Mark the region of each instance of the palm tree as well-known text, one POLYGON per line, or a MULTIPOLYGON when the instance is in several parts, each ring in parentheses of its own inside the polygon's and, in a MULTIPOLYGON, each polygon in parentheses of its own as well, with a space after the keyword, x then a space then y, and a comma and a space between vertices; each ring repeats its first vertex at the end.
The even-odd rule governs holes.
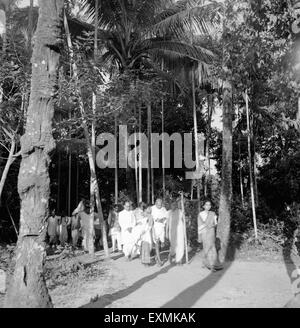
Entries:
MULTIPOLYGON (((102 58, 103 65, 107 65, 111 74, 123 74, 130 70, 140 72, 150 70, 159 76, 177 82, 176 75, 171 73, 176 71, 177 66, 188 60, 203 63, 211 62, 214 56, 212 52, 204 47, 201 41, 190 43, 184 41, 190 31, 200 35, 210 33, 219 21, 218 11, 221 5, 215 2, 199 0, 165 1, 161 0, 145 1, 114 0, 110 1, 101 0, 99 10, 99 37, 104 47, 102 58)), ((81 15, 81 19, 92 20, 95 15, 95 0, 83 0, 81 10, 86 15, 81 15)), ((136 78, 143 78, 139 72, 136 78)), ((150 182, 150 173, 147 178, 150 182)))

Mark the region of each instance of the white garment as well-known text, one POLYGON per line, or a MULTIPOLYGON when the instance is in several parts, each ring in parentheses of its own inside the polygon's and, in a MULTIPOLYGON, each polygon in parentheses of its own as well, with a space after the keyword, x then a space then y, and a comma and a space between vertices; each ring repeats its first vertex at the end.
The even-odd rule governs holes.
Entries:
POLYGON ((161 241, 163 244, 165 240, 165 230, 166 222, 167 220, 162 221, 164 222, 159 222, 159 220, 164 218, 166 219, 168 219, 168 212, 165 207, 161 207, 159 210, 155 204, 151 209, 151 214, 153 218, 154 222, 153 229, 154 239, 157 240, 161 241))
POLYGON ((121 242, 123 246, 123 251, 125 256, 129 256, 131 253, 133 245, 133 239, 132 232, 127 231, 129 228, 133 228, 135 224, 135 220, 134 218, 133 211, 128 211, 124 209, 124 210, 119 213, 119 224, 121 228, 121 242))
POLYGON ((143 223, 143 226, 141 240, 150 244, 150 250, 152 247, 152 237, 151 233, 152 229, 151 224, 149 222, 149 218, 146 217, 143 223))
POLYGON ((175 259, 176 263, 182 262, 181 261, 184 255, 184 243, 185 239, 184 230, 184 222, 183 213, 180 209, 176 209, 178 210, 172 211, 170 209, 169 213, 168 226, 169 238, 171 245, 170 251, 170 255, 173 256, 175 255, 175 259))
POLYGON ((116 248, 116 243, 117 245, 117 247, 120 252, 122 250, 121 243, 121 233, 118 231, 115 232, 111 234, 112 244, 112 251, 114 252, 116 248))

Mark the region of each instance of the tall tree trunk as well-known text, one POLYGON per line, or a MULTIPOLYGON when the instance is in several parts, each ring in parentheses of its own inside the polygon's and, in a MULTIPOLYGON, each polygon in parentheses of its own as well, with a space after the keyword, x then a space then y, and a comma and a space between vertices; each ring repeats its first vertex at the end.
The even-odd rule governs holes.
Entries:
POLYGON ((204 193, 205 197, 207 197, 208 191, 208 179, 210 176, 210 157, 209 159, 210 144, 211 124, 212 115, 213 107, 212 102, 213 104, 213 98, 212 94, 207 96, 208 112, 207 129, 206 133, 205 152, 205 157, 207 158, 208 162, 208 176, 207 173, 205 174, 204 193))
MULTIPOLYGON (((150 204, 151 198, 150 199, 151 195, 151 147, 149 142, 148 153, 148 157, 147 176, 147 203, 150 204)), ((150 101, 147 105, 147 131, 148 141, 150 140, 151 136, 151 104, 150 101)))
POLYGON ((248 92, 247 91, 245 92, 246 104, 247 125, 248 149, 248 159, 249 171, 250 183, 251 201, 252 207, 253 223, 254 227, 255 239, 259 238, 258 237, 257 233, 256 212, 255 198, 254 191, 254 187, 252 171, 252 164, 251 143, 251 136, 250 121, 249 100, 248 96, 248 92))
POLYGON ((239 135, 238 145, 239 153, 239 171, 240 187, 241 197, 242 207, 245 208, 244 201, 244 195, 243 178, 242 170, 241 153, 241 139, 239 135))
MULTIPOLYGON (((162 132, 162 185, 163 199, 165 199, 166 188, 165 173, 165 169, 164 150, 164 140, 165 122, 164 103, 164 99, 162 99, 161 102, 161 113, 162 117, 161 122, 162 128, 161 126, 162 132)), ((162 68, 161 66, 162 72, 164 69, 164 61, 162 58, 162 68)))
POLYGON ((69 150, 68 159, 68 216, 71 216, 71 194, 72 180, 71 182, 72 176, 72 157, 71 150, 69 150))
MULTIPOLYGON (((68 216, 71 216, 71 194, 72 180, 71 182, 72 176, 72 160, 71 143, 70 146, 68 148, 68 184, 68 216)), ((72 116, 71 111, 69 111, 69 118, 71 121, 72 116)))
POLYGON ((254 186, 255 200, 256 206, 259 206, 258 186, 257 183, 257 162, 256 145, 256 137, 253 131, 253 170, 254 182, 254 186))
POLYGON ((115 126, 115 172, 114 170, 115 178, 115 202, 117 205, 118 201, 118 120, 117 113, 115 113, 115 120, 114 118, 115 126))
MULTIPOLYGON (((135 135, 134 142, 134 147, 135 147, 134 151, 135 161, 134 159, 135 167, 135 183, 136 195, 137 205, 139 202, 139 189, 138 172, 138 168, 137 151, 137 140, 136 136, 137 130, 137 126, 135 122, 134 127, 134 131, 135 135)), ((134 112, 134 116, 136 120, 137 114, 136 107, 135 105, 134 112)))
POLYGON ((76 204, 80 203, 79 202, 79 162, 78 157, 77 155, 76 162, 76 204))
MULTIPOLYGON (((197 120, 196 103, 196 99, 195 80, 195 63, 192 68, 192 93, 193 113, 194 129, 195 149, 196 169, 197 174, 198 174, 200 170, 199 158, 199 154, 198 135, 198 127, 197 120)), ((198 178, 196 182, 197 184, 197 198, 199 202, 199 208, 200 206, 200 188, 199 181, 198 178)))
POLYGON ((11 166, 15 159, 14 154, 15 149, 16 145, 15 139, 13 137, 11 144, 9 155, 5 166, 1 177, 0 184, 0 205, 1 203, 1 198, 5 182, 7 178, 9 170, 11 166))
MULTIPOLYGON (((91 174, 90 181, 90 210, 89 233, 89 237, 87 241, 87 247, 89 254, 93 255, 95 250, 94 247, 94 238, 90 237, 95 235, 94 228, 95 206, 95 192, 94 181, 91 174)), ((91 140, 92 154, 94 162, 94 166, 96 167, 95 163, 96 153, 95 155, 96 143, 95 120, 96 111, 96 107, 97 101, 96 93, 95 90, 92 94, 92 109, 93 117, 91 129, 91 140)), ((95 2, 95 13, 94 36, 94 61, 96 64, 98 49, 98 17, 99 1, 97 0, 95 2)))
POLYGON ((18 188, 21 201, 20 226, 19 236, 15 253, 14 263, 15 263, 14 271, 9 281, 5 304, 6 307, 25 307, 32 308, 53 307, 47 288, 44 276, 45 248, 45 239, 46 227, 45 220, 48 216, 48 201, 50 194, 49 164, 50 160, 49 154, 56 147, 52 134, 52 122, 54 114, 54 99, 56 91, 61 40, 61 28, 64 0, 39 0, 39 15, 32 61, 32 73, 30 103, 27 114, 26 133, 21 139, 22 159, 18 182, 18 188))
MULTIPOLYGON (((139 202, 142 202, 143 198, 142 181, 143 181, 142 172, 142 149, 140 149, 139 156, 139 202)), ((139 132, 141 135, 142 131, 142 109, 140 104, 139 106, 139 132)))
POLYGON ((223 87, 223 130, 222 153, 222 164, 221 187, 219 210, 219 220, 217 228, 217 234, 220 239, 221 247, 219 255, 221 263, 225 261, 229 242, 230 234, 231 209, 232 193, 232 107, 232 85, 229 79, 230 73, 225 67, 224 70, 227 74, 227 78, 224 82, 223 87))
POLYGON ((165 114, 164 111, 164 100, 161 101, 162 119, 162 155, 162 185, 163 199, 165 199, 166 189, 165 169, 164 151, 164 146, 165 148, 164 141, 164 131, 165 129, 164 124, 165 126, 164 119, 165 114))
POLYGON ((57 201, 56 203, 57 205, 56 209, 59 213, 60 209, 60 205, 61 189, 61 153, 59 150, 58 157, 58 186, 57 201))
POLYGON ((150 127, 149 125, 150 131, 150 137, 149 142, 150 152, 150 156, 151 174, 151 203, 154 204, 155 193, 154 180, 154 174, 153 161, 154 161, 153 157, 153 153, 152 136, 152 108, 150 103, 150 127))
MULTIPOLYGON (((86 113, 83 100, 82 93, 80 89, 78 89, 77 92, 79 107, 82 119, 82 125, 85 139, 87 148, 87 153, 90 170, 91 178, 91 191, 94 187, 96 200, 97 209, 101 226, 103 242, 105 257, 108 258, 110 257, 107 241, 106 228, 104 221, 99 187, 96 174, 95 160, 94 156, 88 128, 88 123, 86 117, 86 113)), ((79 82, 78 71, 77 66, 73 59, 73 47, 67 19, 66 14, 64 14, 64 23, 70 55, 72 62, 73 74, 76 82, 79 82)))

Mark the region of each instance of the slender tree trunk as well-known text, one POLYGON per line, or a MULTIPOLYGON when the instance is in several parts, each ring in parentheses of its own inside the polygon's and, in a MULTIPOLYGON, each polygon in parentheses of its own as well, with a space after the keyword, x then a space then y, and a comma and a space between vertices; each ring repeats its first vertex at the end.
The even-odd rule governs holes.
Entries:
POLYGON ((11 166, 15 159, 14 155, 16 144, 14 139, 13 137, 11 144, 11 146, 8 158, 2 174, 0 182, 0 204, 1 202, 1 198, 3 190, 8 173, 11 166))
POLYGON ((241 153, 241 140, 239 135, 238 145, 239 151, 239 171, 240 187, 241 197, 242 207, 245 208, 244 201, 244 195, 243 178, 242 170, 241 153))
POLYGON ((207 96, 208 112, 207 129, 205 147, 205 155, 208 161, 208 176, 207 173, 205 174, 204 193, 205 197, 207 197, 208 191, 208 179, 210 176, 210 160, 209 156, 210 144, 211 122, 212 114, 212 101, 213 103, 212 97, 214 97, 209 95, 207 96))
POLYGON ((39 0, 39 15, 32 61, 32 73, 30 103, 27 114, 26 133, 21 139, 22 159, 18 182, 18 188, 21 201, 20 226, 19 236, 15 253, 14 264, 14 271, 9 281, 5 304, 6 307, 23 307, 34 308, 51 307, 52 303, 47 288, 44 276, 45 248, 45 239, 46 227, 45 220, 48 216, 48 201, 50 194, 49 164, 50 160, 49 154, 56 147, 52 134, 52 122, 54 114, 54 103, 55 91, 57 84, 58 68, 60 56, 61 30, 64 0, 39 0))
POLYGON ((151 200, 152 204, 154 204, 155 192, 154 181, 154 177, 153 160, 153 153, 152 136, 152 109, 150 106, 150 140, 149 138, 150 155, 151 175, 151 200))
POLYGON ((77 155, 76 162, 76 204, 80 203, 79 202, 79 162, 78 157, 77 155))
MULTIPOLYGON (((82 119, 82 125, 87 148, 87 153, 90 170, 91 178, 92 179, 91 184, 91 191, 93 187, 95 191, 97 209, 101 226, 103 242, 105 257, 108 258, 110 257, 107 241, 106 228, 104 221, 99 188, 96 174, 95 159, 93 155, 93 151, 88 128, 88 123, 86 117, 86 112, 84 106, 82 94, 80 89, 78 89, 78 99, 79 107, 82 119)), ((79 82, 78 71, 77 66, 73 59, 73 48, 66 15, 65 13, 64 18, 64 23, 70 55, 72 62, 73 74, 76 81, 79 82)))
POLYGON ((71 182, 72 176, 72 156, 71 149, 69 149, 68 160, 68 216, 71 216, 71 194, 72 180, 71 182))
POLYGON ((115 202, 117 205, 118 201, 118 122, 117 113, 115 113, 115 149, 115 171, 114 169, 115 177, 115 202))
POLYGON ((60 205, 61 189, 61 153, 59 150, 58 157, 58 190, 57 201, 57 205, 56 209, 59 213, 60 209, 60 205))
MULTIPOLYGON (((137 205, 139 202, 139 189, 138 172, 138 168, 137 151, 137 140, 136 135, 137 131, 136 124, 134 126, 135 139, 134 140, 134 147, 135 147, 134 151, 135 161, 134 159, 135 167, 135 181, 136 195, 137 205)), ((136 119, 137 115, 136 107, 135 105, 134 114, 135 119, 136 119)))
POLYGON ((232 74, 225 67, 224 69, 228 76, 223 85, 223 130, 222 153, 222 164, 221 187, 219 210, 219 220, 217 228, 217 234, 220 239, 221 247, 219 255, 221 263, 225 261, 229 242, 230 234, 231 211, 232 191, 232 106, 232 87, 231 82, 228 77, 232 74))
MULTIPOLYGON (((95 192, 94 181, 91 174, 90 181, 90 210, 89 233, 89 237, 87 241, 87 246, 89 254, 93 255, 95 250, 94 247, 94 238, 95 233, 94 228, 95 206, 95 192)), ((93 117, 91 129, 91 142, 92 152, 94 164, 96 170, 95 160, 96 156, 95 152, 96 146, 95 118, 96 112, 96 105, 97 103, 96 92, 92 92, 92 109, 93 117)), ((95 2, 95 14, 94 37, 94 60, 96 64, 98 49, 98 13, 99 1, 97 0, 95 2)))
MULTIPOLYGON (((93 255, 95 251, 94 242, 94 238, 93 238, 95 234, 94 228, 95 208, 95 184, 92 175, 90 177, 90 210, 89 231, 89 237, 87 241, 87 249, 90 255, 93 255)), ((92 155, 94 163, 95 171, 95 176, 96 174, 96 166, 95 162, 96 154, 95 155, 96 143, 95 122, 93 118, 91 129, 91 141, 92 155)), ((93 115, 95 118, 96 108, 96 95, 97 94, 93 93, 92 98, 92 109, 93 115)))
MULTIPOLYGON (((196 109, 196 99, 195 80, 195 70, 194 72, 195 67, 193 64, 192 71, 192 90, 193 110, 194 129, 195 147, 195 151, 196 167, 196 171, 198 175, 200 169, 199 158, 199 154, 198 135, 197 114, 196 109)), ((199 180, 197 180, 197 198, 199 202, 199 208, 200 206, 200 189, 199 180)))
POLYGON ((9 215, 13 226, 17 237, 18 239, 18 231, 15 224, 14 220, 9 209, 8 205, 6 204, 7 211, 9 215))
MULTIPOLYGON (((148 158, 147 177, 147 202, 149 205, 151 198, 151 147, 149 142, 148 153, 148 158)), ((148 140, 150 140, 151 136, 151 105, 149 102, 147 105, 147 132, 148 140)))
POLYGON ((254 186, 252 172, 252 163, 251 144, 251 139, 250 120, 249 104, 248 100, 249 100, 247 91, 245 92, 246 104, 247 126, 248 146, 248 163, 249 167, 250 187, 251 197, 252 211, 254 228, 255 238, 256 240, 258 237, 257 232, 256 213, 255 197, 254 192, 254 186))
MULTIPOLYGON (((68 216, 71 216, 71 194, 72 180, 71 182, 72 176, 72 157, 71 146, 71 142, 70 145, 68 148, 68 184, 68 216)), ((72 117, 72 114, 70 110, 69 112, 69 117, 70 121, 72 117)))
POLYGON ((165 169, 165 162, 164 155, 165 151, 164 138, 164 128, 165 130, 164 124, 165 126, 164 119, 164 100, 161 101, 162 119, 162 183, 163 199, 165 199, 166 190, 166 186, 165 169))
POLYGON ((257 181, 257 163, 256 146, 256 138, 253 132, 253 167, 254 185, 255 198, 256 206, 260 205, 259 204, 258 188, 257 181))
MULTIPOLYGON (((142 149, 140 149, 139 158, 139 202, 142 202, 143 198, 142 181, 143 181, 142 172, 142 149)), ((139 132, 141 135, 142 129, 142 113, 141 104, 139 107, 139 132)))
MULTIPOLYGON (((165 173, 165 160, 164 155, 165 151, 164 138, 165 126, 165 122, 164 103, 164 99, 162 99, 161 102, 162 120, 161 124, 162 124, 162 161, 162 183, 163 199, 165 199, 166 188, 165 173)), ((164 60, 162 60, 162 72, 164 69, 164 60)))

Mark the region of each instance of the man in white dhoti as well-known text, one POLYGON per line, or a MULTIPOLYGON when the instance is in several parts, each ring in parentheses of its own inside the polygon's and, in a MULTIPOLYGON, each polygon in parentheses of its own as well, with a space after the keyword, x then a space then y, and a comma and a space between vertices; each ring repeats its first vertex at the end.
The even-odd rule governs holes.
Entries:
POLYGON ((154 224, 153 225, 153 239, 155 244, 156 252, 156 260, 159 265, 162 265, 162 262, 160 258, 160 244, 161 242, 163 248, 165 241, 165 228, 168 215, 168 213, 165 207, 163 206, 162 199, 157 199, 154 206, 152 206, 151 211, 151 212, 153 219, 154 224))
POLYGON ((123 246, 123 252, 128 261, 129 259, 130 261, 130 256, 134 243, 132 235, 132 230, 135 225, 135 220, 134 216, 133 211, 130 210, 130 202, 126 201, 124 205, 124 210, 122 210, 119 214, 119 224, 121 228, 121 242, 123 246))
POLYGON ((185 236, 184 229, 184 221, 183 213, 178 207, 177 201, 173 201, 171 205, 171 209, 169 211, 169 215, 167 223, 167 235, 171 245, 169 256, 170 263, 172 263, 172 259, 175 255, 175 262, 177 265, 181 265, 184 254, 184 240, 185 236))

